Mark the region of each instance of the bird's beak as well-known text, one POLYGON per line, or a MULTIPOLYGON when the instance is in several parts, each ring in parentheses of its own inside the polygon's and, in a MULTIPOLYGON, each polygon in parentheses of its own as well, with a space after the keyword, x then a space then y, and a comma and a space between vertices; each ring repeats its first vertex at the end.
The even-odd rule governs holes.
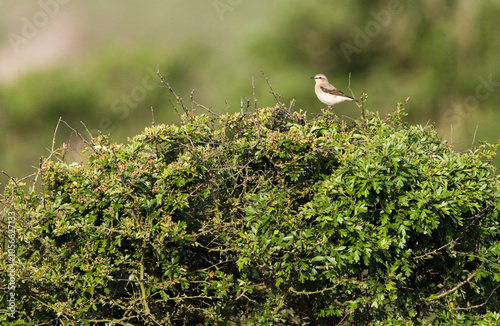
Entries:
POLYGON ((315 77, 310 77, 311 79, 315 79, 315 77))

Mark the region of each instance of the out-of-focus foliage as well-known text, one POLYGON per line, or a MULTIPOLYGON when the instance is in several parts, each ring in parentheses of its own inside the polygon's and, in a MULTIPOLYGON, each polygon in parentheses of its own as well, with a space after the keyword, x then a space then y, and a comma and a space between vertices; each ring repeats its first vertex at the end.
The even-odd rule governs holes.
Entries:
POLYGON ((464 1, 446 2, 424 1, 376 1, 360 0, 350 2, 349 6, 330 3, 307 2, 300 5, 300 9, 288 5, 278 20, 273 23, 279 26, 252 44, 252 52, 257 54, 255 64, 265 61, 265 68, 277 70, 287 75, 286 89, 292 89, 295 97, 307 99, 305 106, 310 107, 316 97, 297 81, 297 71, 302 75, 314 70, 331 76, 331 81, 340 88, 346 90, 348 73, 352 72, 351 86, 356 94, 368 90, 371 96, 371 105, 387 113, 388 99, 396 97, 402 99, 411 96, 415 101, 410 104, 411 119, 439 122, 447 130, 452 122, 456 128, 463 127, 469 116, 476 118, 489 109, 498 107, 500 100, 500 63, 495 49, 500 45, 497 31, 499 26, 494 16, 500 14, 500 3, 493 1, 464 1), (461 112, 468 103, 463 100, 472 95, 479 101, 473 112, 461 112), (481 89, 481 94, 476 94, 476 88, 484 84, 484 79, 491 82, 481 89))
MULTIPOLYGON (((161 72, 170 79, 178 81, 175 86, 184 89, 190 89, 189 77, 195 75, 191 62, 196 59, 188 54, 197 54, 203 51, 203 47, 191 47, 167 56, 146 51, 137 51, 124 56, 114 49, 105 53, 97 60, 89 64, 85 69, 65 67, 47 73, 43 72, 26 76, 16 84, 0 90, 2 101, 2 110, 3 118, 0 122, 3 129, 0 144, 0 149, 3 154, 0 159, 2 169, 16 176, 21 170, 25 175, 34 171, 38 166, 38 158, 48 152, 44 148, 50 147, 59 116, 86 135, 86 127, 95 137, 101 133, 109 134, 119 139, 125 139, 133 132, 139 132, 143 126, 152 122, 151 106, 155 109, 155 119, 162 121, 178 121, 169 99, 161 89, 157 72, 161 72), (18 144, 24 144, 20 149, 18 144)), ((69 151, 74 161, 81 161, 81 157, 73 154, 80 151, 81 145, 71 130, 63 126, 58 132, 55 141, 59 144, 63 142, 69 145, 69 151)))
MULTIPOLYGON (((102 136, 90 141, 88 163, 73 166, 58 162, 56 153, 42 167, 44 193, 26 192, 10 183, 1 199, 8 211, 17 211, 17 318, 27 325, 53 324, 190 325, 200 324, 215 325, 415 325, 491 325, 500 322, 498 294, 500 282, 500 182, 490 163, 498 147, 485 144, 460 154, 439 138, 434 127, 404 124, 402 104, 385 118, 367 111, 350 127, 329 111, 312 120, 278 105, 274 108, 247 110, 233 114, 194 115, 188 109, 179 126, 163 124, 149 128, 123 145, 102 136)), ((0 273, 2 284, 7 284, 6 273, 0 273)), ((7 293, 1 292, 0 299, 5 302, 7 293)))

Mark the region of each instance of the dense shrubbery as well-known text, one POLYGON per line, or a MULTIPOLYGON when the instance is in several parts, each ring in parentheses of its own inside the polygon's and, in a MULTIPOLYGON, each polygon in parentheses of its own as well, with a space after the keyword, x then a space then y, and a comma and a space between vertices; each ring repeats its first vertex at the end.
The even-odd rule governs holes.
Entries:
POLYGON ((401 121, 404 110, 400 107, 384 119, 370 112, 348 125, 329 111, 308 122, 304 114, 275 107, 221 116, 186 114, 180 126, 159 125, 149 128, 126 144, 117 144, 104 137, 92 140, 87 163, 71 166, 52 159, 43 170, 44 194, 23 192, 12 183, 7 187, 3 201, 8 209, 18 211, 17 317, 21 324, 61 324, 166 325, 222 324, 233 325, 413 325, 420 322, 436 325, 488 325, 500 322, 500 275, 499 180, 489 163, 497 149, 487 145, 459 154, 438 138, 432 126, 407 125, 401 121))

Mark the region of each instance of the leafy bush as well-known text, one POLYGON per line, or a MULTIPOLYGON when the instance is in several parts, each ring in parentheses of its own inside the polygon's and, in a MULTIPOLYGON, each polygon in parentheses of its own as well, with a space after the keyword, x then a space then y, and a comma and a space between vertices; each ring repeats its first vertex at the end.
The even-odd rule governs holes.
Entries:
MULTIPOLYGON (((243 325, 413 325, 417 323, 440 325, 488 325, 500 322, 498 293, 500 285, 499 179, 490 163, 498 147, 487 145, 459 154, 438 138, 433 126, 408 125, 403 122, 404 109, 400 106, 384 119, 369 111, 349 125, 327 111, 313 120, 279 106, 225 115, 186 113, 180 126, 159 125, 147 128, 127 144, 118 144, 103 136, 88 142, 88 162, 73 166, 57 161, 55 153, 42 168, 44 193, 23 191, 13 182, 6 189, 2 203, 18 213, 17 321, 21 324, 193 325, 198 324, 243 325)), ((1 292, 0 297, 5 302, 7 294, 1 292)), ((7 275, 1 274, 3 285, 7 275)))

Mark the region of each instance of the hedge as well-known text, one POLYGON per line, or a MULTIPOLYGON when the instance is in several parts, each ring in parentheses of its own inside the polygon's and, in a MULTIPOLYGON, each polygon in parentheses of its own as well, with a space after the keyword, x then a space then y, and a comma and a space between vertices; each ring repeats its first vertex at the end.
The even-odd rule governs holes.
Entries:
MULTIPOLYGON (((460 154, 438 136, 433 126, 409 125, 404 122, 405 110, 401 104, 385 118, 367 110, 359 119, 344 122, 329 110, 309 121, 304 112, 293 112, 281 106, 222 115, 185 113, 179 125, 154 125, 124 144, 115 143, 106 135, 87 140, 85 161, 68 165, 55 153, 43 162, 37 181, 44 191, 28 190, 14 179, 8 184, 1 200, 6 212, 16 212, 15 313, 3 308, 2 325, 434 325, 491 325, 500 323, 500 229, 499 225, 500 179, 490 163, 499 146, 484 144, 460 154)), ((1 272, 2 284, 9 284, 9 273, 1 272)), ((0 297, 5 304, 11 292, 2 290, 0 297)), ((4 270, 9 269, 8 251, 4 251, 4 270)))

